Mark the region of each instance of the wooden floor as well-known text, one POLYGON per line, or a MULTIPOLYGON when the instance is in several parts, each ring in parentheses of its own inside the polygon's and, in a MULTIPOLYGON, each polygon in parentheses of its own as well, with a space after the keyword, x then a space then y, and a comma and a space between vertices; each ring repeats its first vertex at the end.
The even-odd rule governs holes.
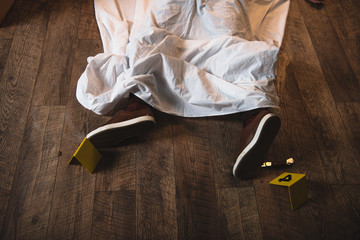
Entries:
POLYGON ((68 165, 69 160, 87 132, 104 123, 107 118, 98 116, 80 106, 75 97, 76 83, 86 64, 86 58, 103 51, 95 20, 92 0, 17 0, 0 28, 0 239, 245 239, 360 239, 360 87, 360 0, 326 0, 323 9, 315 9, 303 0, 292 0, 283 45, 279 56, 277 88, 281 101, 282 127, 267 160, 278 162, 290 157, 295 158, 295 166, 284 169, 261 169, 251 180, 241 181, 230 175, 235 160, 238 141, 242 128, 239 115, 196 119, 180 118, 156 112, 158 127, 147 135, 126 141, 121 147, 103 152, 103 158, 93 175, 80 165, 68 165), (310 200, 295 211, 291 211, 287 189, 270 185, 270 181, 285 171, 306 174, 310 200))

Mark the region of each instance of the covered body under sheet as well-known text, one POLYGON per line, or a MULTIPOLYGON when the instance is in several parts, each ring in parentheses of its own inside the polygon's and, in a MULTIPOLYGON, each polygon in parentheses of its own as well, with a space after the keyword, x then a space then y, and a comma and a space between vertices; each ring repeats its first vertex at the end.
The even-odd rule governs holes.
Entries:
POLYGON ((283 36, 289 5, 289 0, 136 0, 95 0, 96 17, 105 52, 88 58, 88 64, 77 84, 77 98, 82 105, 98 114, 106 114, 113 111, 122 99, 126 99, 131 92, 160 111, 181 116, 192 117, 223 115, 265 107, 278 109, 279 101, 274 85, 275 75, 275 66, 283 36))

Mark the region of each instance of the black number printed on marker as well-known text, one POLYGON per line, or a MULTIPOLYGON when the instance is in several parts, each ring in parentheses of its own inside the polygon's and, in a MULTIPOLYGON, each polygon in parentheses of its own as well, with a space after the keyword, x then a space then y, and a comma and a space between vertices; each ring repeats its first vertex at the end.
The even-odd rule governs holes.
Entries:
POLYGON ((280 182, 290 182, 292 179, 292 175, 290 174, 286 176, 285 177, 278 180, 280 182))

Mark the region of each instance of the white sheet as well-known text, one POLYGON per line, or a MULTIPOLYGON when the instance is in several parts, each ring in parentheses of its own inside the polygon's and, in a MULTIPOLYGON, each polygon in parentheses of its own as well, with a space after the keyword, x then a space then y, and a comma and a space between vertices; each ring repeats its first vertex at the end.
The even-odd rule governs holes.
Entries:
POLYGON ((280 46, 282 41, 289 4, 287 0, 152 0, 145 1, 110 0, 95 0, 95 12, 105 52, 88 58, 88 64, 77 84, 77 100, 86 108, 98 114, 107 114, 115 109, 121 100, 133 93, 157 109, 167 113, 188 117, 223 115, 250 110, 261 107, 279 108, 279 101, 274 85, 275 67, 280 46))

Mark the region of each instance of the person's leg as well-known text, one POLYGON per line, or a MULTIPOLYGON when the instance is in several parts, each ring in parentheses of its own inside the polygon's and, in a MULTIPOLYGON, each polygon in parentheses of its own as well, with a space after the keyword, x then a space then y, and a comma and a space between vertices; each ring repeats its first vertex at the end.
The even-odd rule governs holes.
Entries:
POLYGON ((102 126, 92 131, 86 136, 95 147, 100 148, 109 148, 118 146, 121 142, 128 138, 138 136, 152 129, 156 124, 153 112, 150 106, 138 98, 131 94, 127 108, 123 110, 118 111, 109 121, 102 126))
POLYGON ((241 179, 246 179, 250 177, 260 168, 262 164, 265 160, 267 154, 277 134, 281 124, 280 119, 276 114, 270 112, 266 109, 258 109, 245 113, 244 128, 241 134, 239 148, 238 152, 238 156, 234 165, 233 170, 233 175, 241 179))
POLYGON ((256 108, 258 109, 249 110, 251 111, 246 111, 241 113, 240 119, 243 123, 243 126, 247 125, 247 122, 250 120, 260 112, 263 110, 267 110, 267 108, 256 108))

